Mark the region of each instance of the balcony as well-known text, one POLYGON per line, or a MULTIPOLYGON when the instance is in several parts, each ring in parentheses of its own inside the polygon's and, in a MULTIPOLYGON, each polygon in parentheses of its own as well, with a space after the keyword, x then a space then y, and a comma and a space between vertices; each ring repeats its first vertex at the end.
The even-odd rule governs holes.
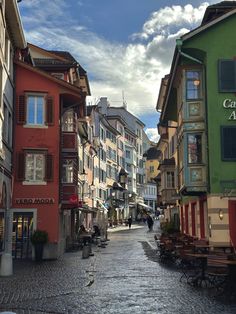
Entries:
POLYGON ((175 205, 176 203, 176 189, 166 189, 168 188, 161 190, 161 200, 164 204, 169 205, 175 205))
POLYGON ((62 151, 67 152, 76 152, 77 150, 77 134, 74 132, 63 132, 62 135, 62 151))

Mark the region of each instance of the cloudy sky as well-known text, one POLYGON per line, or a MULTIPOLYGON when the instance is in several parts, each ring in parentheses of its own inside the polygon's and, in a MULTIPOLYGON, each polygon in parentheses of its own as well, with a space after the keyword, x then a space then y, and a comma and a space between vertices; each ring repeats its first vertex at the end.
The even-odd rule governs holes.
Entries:
POLYGON ((146 124, 146 132, 151 140, 157 141, 158 136, 156 127, 158 120, 158 114, 155 109, 161 78, 169 72, 176 38, 200 25, 206 6, 220 1, 210 1, 206 2, 200 1, 166 0, 41 0, 22 0, 19 5, 23 25, 25 32, 26 40, 45 49, 68 50, 87 71, 93 98, 92 102, 102 96, 107 96, 111 105, 122 106, 123 95, 129 110, 146 124))

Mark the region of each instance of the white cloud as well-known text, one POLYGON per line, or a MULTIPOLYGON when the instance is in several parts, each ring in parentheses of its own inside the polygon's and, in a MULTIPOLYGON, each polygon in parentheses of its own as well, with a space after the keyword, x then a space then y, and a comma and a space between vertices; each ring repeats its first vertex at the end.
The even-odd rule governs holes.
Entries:
POLYGON ((162 8, 155 12, 153 12, 149 20, 145 23, 143 27, 143 32, 135 34, 135 37, 139 37, 147 39, 151 36, 158 34, 163 35, 170 34, 177 27, 181 27, 183 24, 191 28, 195 27, 200 21, 203 15, 208 4, 206 2, 201 4, 198 8, 194 8, 190 3, 182 7, 180 5, 162 8))
MULTIPOLYGON (((142 32, 133 36, 134 41, 126 45, 114 42, 109 42, 93 33, 89 32, 86 28, 77 21, 73 20, 69 15, 68 2, 64 0, 56 0, 52 1, 44 0, 31 0, 22 2, 22 7, 28 10, 32 5, 34 15, 22 15, 23 23, 26 27, 26 36, 27 40, 46 49, 68 50, 86 70, 90 81, 92 94, 94 97, 107 96, 112 105, 121 105, 118 101, 122 101, 122 91, 124 91, 126 101, 128 105, 128 110, 141 118, 142 113, 151 114, 154 112, 159 90, 159 85, 162 77, 169 72, 170 65, 174 50, 175 40, 190 29, 200 23, 204 11, 207 4, 205 3, 196 8, 191 5, 166 7, 159 10, 153 13, 148 21, 144 24, 142 32), (63 27, 59 22, 63 15, 63 27), (66 25, 64 21, 68 21, 66 25)), ((154 136, 155 132, 150 130, 150 136, 154 136)))
POLYGON ((157 128, 147 128, 145 131, 145 132, 150 140, 156 143, 157 143, 160 137, 157 131, 157 128))

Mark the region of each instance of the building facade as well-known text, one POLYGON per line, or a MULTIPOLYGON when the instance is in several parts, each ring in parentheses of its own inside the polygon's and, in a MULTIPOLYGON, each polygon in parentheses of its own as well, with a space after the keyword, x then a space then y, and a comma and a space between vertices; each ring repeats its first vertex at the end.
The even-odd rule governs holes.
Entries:
POLYGON ((36 46, 29 45, 27 55, 24 61, 16 60, 16 104, 15 108, 16 118, 14 144, 14 185, 12 210, 13 220, 17 223, 13 227, 13 237, 15 244, 13 239, 13 256, 17 258, 26 258, 32 256, 30 236, 34 229, 42 229, 47 231, 49 235, 49 242, 44 249, 44 258, 56 258, 64 252, 68 239, 74 237, 78 204, 78 125, 77 120, 84 116, 86 92, 79 86, 80 79, 79 66, 70 54, 63 52, 57 52, 47 51, 36 46))
POLYGON ((235 80, 235 46, 230 35, 236 24, 236 7, 233 1, 224 1, 207 8, 200 27, 184 35, 177 41, 170 73, 167 82, 167 87, 162 87, 161 91, 165 90, 159 104, 161 104, 161 116, 159 125, 166 128, 162 134, 170 135, 171 129, 177 141, 173 144, 178 153, 175 159, 175 172, 177 176, 176 188, 178 193, 177 202, 179 208, 181 227, 182 232, 201 238, 207 238, 212 245, 236 245, 235 221, 236 197, 236 183, 235 179, 236 165, 235 135, 236 130, 235 103, 235 94, 236 89, 235 80))
MULTIPOLYGON (((14 58, 17 52, 17 49, 24 49, 26 45, 18 9, 17 0, 10 0, 6 1, 2 0, 0 7, 0 89, 0 205, 0 251, 3 251, 1 267, 1 274, 8 275, 12 273, 11 250, 12 239, 11 236, 11 229, 12 215, 10 209, 12 205, 12 188, 14 180, 13 179, 12 169, 13 133, 14 109, 15 76, 14 71, 14 58)), ((19 59, 24 57, 20 54, 19 54, 19 59)))

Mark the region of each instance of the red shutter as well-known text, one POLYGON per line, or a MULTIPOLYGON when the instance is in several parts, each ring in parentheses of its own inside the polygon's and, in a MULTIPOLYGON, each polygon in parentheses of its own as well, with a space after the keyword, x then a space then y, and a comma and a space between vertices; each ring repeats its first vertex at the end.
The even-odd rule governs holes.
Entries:
POLYGON ((73 161, 73 183, 76 184, 78 183, 78 161, 79 160, 75 159, 73 161))
POLYGON ((49 126, 54 124, 54 113, 53 106, 54 100, 53 102, 53 97, 49 96, 46 99, 46 124, 49 125, 49 126))
POLYGON ((45 157, 45 180, 48 181, 52 181, 53 179, 53 155, 49 154, 46 154, 45 157))
POLYGON ((17 123, 20 124, 25 124, 26 122, 26 99, 25 95, 19 95, 18 98, 18 102, 16 110, 17 123))
POLYGON ((19 181, 23 181, 25 178, 25 154, 22 152, 17 154, 17 178, 19 181))

